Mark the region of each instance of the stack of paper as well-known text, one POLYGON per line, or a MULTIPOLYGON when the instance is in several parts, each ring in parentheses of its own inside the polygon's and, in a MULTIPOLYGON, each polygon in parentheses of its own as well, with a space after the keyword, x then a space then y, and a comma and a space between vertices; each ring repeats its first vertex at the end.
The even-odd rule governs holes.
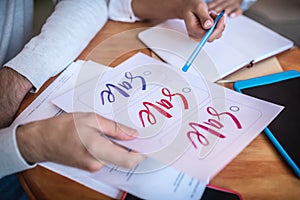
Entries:
POLYGON ((281 111, 282 107, 232 91, 205 80, 201 75, 197 76, 182 71, 143 54, 138 53, 114 69, 110 69, 91 61, 74 63, 47 88, 20 116, 14 123, 21 123, 53 116, 64 112, 83 111, 92 111, 123 124, 136 128, 139 132, 139 138, 127 142, 114 141, 126 147, 130 148, 147 155, 148 159, 137 167, 128 171, 115 166, 107 166, 98 172, 93 174, 77 169, 52 163, 41 163, 41 165, 70 178, 93 189, 115 198, 120 198, 120 188, 144 199, 159 199, 163 198, 182 199, 199 199, 207 183, 257 136, 281 111))

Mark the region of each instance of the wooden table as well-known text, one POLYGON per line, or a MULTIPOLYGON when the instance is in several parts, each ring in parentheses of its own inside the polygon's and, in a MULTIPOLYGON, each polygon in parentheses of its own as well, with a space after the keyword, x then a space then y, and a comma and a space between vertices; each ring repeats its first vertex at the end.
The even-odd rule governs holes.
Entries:
MULTIPOLYGON (((293 173, 277 152, 264 133, 262 133, 215 177, 211 180, 211 184, 233 190, 239 192, 245 200, 256 199, 273 199, 300 199, 300 181, 293 173)), ((81 54, 78 59, 91 59, 97 62, 107 65, 115 66, 127 58, 140 51, 148 55, 154 54, 142 44, 137 38, 137 33, 142 30, 157 23, 153 22, 148 22, 129 24, 109 21, 102 30, 98 33, 85 50, 81 54)), ((24 188, 30 198, 34 199, 111 199, 107 197, 81 185, 71 180, 42 167, 38 166, 36 168, 20 173, 19 177, 24 188)), ((296 69, 300 72, 300 49, 295 47, 276 56, 284 70, 296 69)), ((21 107, 20 112, 38 95, 28 95, 21 107)), ((45 85, 41 91, 49 85, 55 78, 51 78, 45 85)))

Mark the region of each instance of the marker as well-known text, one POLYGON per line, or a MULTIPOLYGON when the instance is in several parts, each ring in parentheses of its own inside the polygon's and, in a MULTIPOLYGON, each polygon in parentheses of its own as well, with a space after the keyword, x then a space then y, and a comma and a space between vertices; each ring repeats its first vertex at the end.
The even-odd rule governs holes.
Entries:
POLYGON ((217 17, 213 25, 205 34, 189 58, 186 63, 182 68, 182 71, 186 72, 189 68, 198 55, 201 50, 213 32, 218 22, 224 14, 225 12, 225 10, 223 10, 217 17))

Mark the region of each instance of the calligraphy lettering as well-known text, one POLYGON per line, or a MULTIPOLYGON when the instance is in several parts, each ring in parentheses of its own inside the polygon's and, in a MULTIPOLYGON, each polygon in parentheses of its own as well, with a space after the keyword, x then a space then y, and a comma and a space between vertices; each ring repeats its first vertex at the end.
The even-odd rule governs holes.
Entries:
POLYGON ((198 123, 194 122, 189 122, 189 126, 194 130, 187 132, 187 136, 190 141, 195 149, 199 148, 193 139, 193 136, 196 136, 196 141, 198 141, 201 145, 205 146, 209 145, 209 141, 208 140, 204 134, 200 133, 201 130, 213 135, 219 138, 224 139, 226 136, 219 132, 211 128, 214 128, 220 131, 223 127, 224 129, 224 124, 221 123, 221 121, 220 117, 223 116, 228 116, 234 123, 238 130, 242 128, 242 126, 238 119, 231 113, 227 112, 223 112, 219 113, 212 107, 207 107, 206 112, 207 110, 207 113, 214 117, 217 117, 217 119, 208 119, 207 122, 203 122, 203 124, 198 123))
POLYGON ((100 94, 102 105, 104 105, 105 101, 104 102, 104 97, 107 93, 107 99, 109 103, 112 103, 116 101, 115 96, 111 89, 113 89, 118 92, 125 97, 129 97, 130 95, 126 92, 129 91, 131 88, 132 90, 132 84, 135 79, 139 79, 141 82, 142 90, 146 90, 146 83, 145 79, 141 76, 133 76, 130 72, 126 72, 125 74, 125 78, 129 80, 129 82, 127 81, 123 81, 120 83, 118 83, 118 86, 114 85, 115 84, 107 83, 106 86, 107 90, 103 90, 100 94))
POLYGON ((141 122, 143 127, 145 127, 145 122, 143 117, 145 113, 146 114, 146 118, 149 124, 154 125, 152 124, 156 124, 156 118, 154 114, 150 111, 150 107, 154 108, 156 110, 165 117, 167 118, 171 118, 172 116, 171 114, 163 109, 164 108, 168 110, 169 110, 174 107, 172 103, 172 98, 175 96, 179 96, 183 104, 184 109, 188 109, 189 107, 188 102, 184 95, 177 93, 171 94, 171 92, 166 88, 162 88, 161 93, 168 99, 162 99, 159 101, 154 102, 156 103, 156 104, 149 102, 144 102, 142 103, 145 108, 145 109, 139 111, 139 118, 141 122))

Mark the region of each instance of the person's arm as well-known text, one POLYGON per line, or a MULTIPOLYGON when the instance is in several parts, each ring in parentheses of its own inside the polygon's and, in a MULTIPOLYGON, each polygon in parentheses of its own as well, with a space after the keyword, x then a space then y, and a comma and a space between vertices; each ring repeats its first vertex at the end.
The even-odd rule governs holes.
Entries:
POLYGON ((107 20, 107 4, 105 0, 76 1, 70 0, 58 1, 60 2, 56 5, 55 10, 47 20, 42 28, 41 33, 29 41, 21 52, 17 56, 10 60, 0 72, 0 88, 1 92, 0 107, 0 128, 8 126, 12 121, 24 97, 32 87, 37 90, 51 77, 62 71, 68 65, 78 56, 104 24, 107 20))
POLYGON ((0 157, 1 161, 0 168, 0 178, 6 175, 28 169, 41 162, 48 161, 75 167, 92 172, 99 170, 105 163, 112 163, 127 168, 131 168, 143 161, 145 157, 143 155, 130 151, 130 152, 113 143, 109 138, 113 138, 121 140, 129 140, 135 138, 138 134, 136 130, 110 120, 93 113, 73 113, 69 114, 63 114, 59 116, 29 123, 19 126, 0 130, 0 143, 1 152, 0 157))
POLYGON ((76 1, 70 0, 61 0, 55 7, 54 11, 43 26, 40 34, 30 40, 19 54, 7 63, 4 65, 13 69, 28 79, 32 83, 33 87, 37 90, 51 77, 62 71, 68 65, 78 56, 104 24, 107 20, 107 4, 105 0, 88 0, 90 1, 80 0, 76 1))
POLYGON ((26 162, 26 161, 22 156, 19 150, 16 138, 16 128, 18 127, 11 127, 13 126, 2 129, 0 129, 0 160, 1 158, 0 167, 0 178, 4 177, 4 176, 18 172, 29 169, 35 166, 37 164, 32 164, 32 165, 26 162))
MULTIPOLYGON (((0 104, 0 127, 6 127, 11 123, 24 97, 32 87, 37 90, 52 76, 61 71, 71 62, 75 59, 104 24, 107 20, 107 4, 105 0, 75 1, 71 0, 58 1, 60 2, 56 5, 55 10, 47 20, 40 34, 31 40, 17 56, 4 65, 0 72, 0 89, 1 93, 0 104)), ((0 176, 11 173, 23 170, 30 167, 20 155, 16 141, 16 133, 10 129, 1 129, 0 132, 0 176)))
POLYGON ((5 67, 0 70, 0 94, 1 92, 0 101, 0 128, 7 127, 12 121, 21 103, 25 96, 32 87, 32 84, 26 78, 10 68, 5 67))
MULTIPOLYGON (((138 19, 142 20, 153 19, 168 19, 175 18, 184 19, 189 36, 196 40, 200 40, 204 35, 209 28, 213 25, 214 19, 218 15, 215 13, 209 13, 207 5, 203 0, 163 0, 165 1, 157 0, 110 0, 109 9, 109 18, 113 20, 122 21, 126 21, 126 16, 130 16, 127 22, 133 22, 138 19)), ((223 16, 216 28, 211 36, 208 41, 211 42, 218 38, 220 38, 225 27, 224 20, 223 16)))

